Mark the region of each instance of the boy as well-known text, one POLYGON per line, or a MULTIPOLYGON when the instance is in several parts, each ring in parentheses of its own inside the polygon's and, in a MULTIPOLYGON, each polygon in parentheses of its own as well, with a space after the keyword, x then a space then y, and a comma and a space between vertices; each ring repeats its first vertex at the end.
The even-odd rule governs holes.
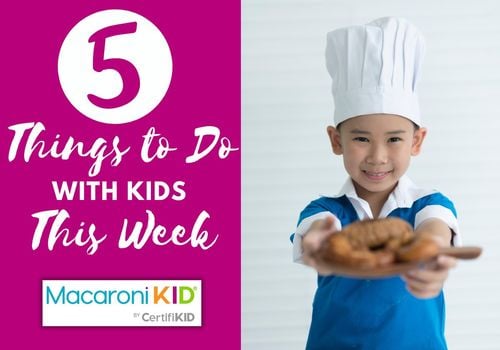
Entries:
POLYGON ((423 38, 417 28, 407 21, 399 18, 381 18, 366 25, 342 28, 329 33, 326 52, 327 67, 333 81, 332 85, 335 104, 335 125, 327 128, 333 152, 342 156, 349 178, 337 197, 322 197, 310 203, 302 212, 293 238, 294 260, 303 262, 315 268, 319 274, 307 349, 378 349, 385 350, 426 349, 439 350, 447 348, 444 333, 445 310, 442 288, 450 270, 456 263, 454 258, 443 256, 421 269, 411 271, 399 277, 373 280, 354 279, 331 275, 328 265, 314 258, 314 254, 326 237, 354 221, 372 218, 399 217, 409 222, 418 234, 433 237, 442 247, 458 243, 458 226, 455 209, 452 202, 441 193, 418 188, 404 175, 409 165, 411 156, 418 156, 427 131, 421 125, 416 88, 424 48, 423 38))

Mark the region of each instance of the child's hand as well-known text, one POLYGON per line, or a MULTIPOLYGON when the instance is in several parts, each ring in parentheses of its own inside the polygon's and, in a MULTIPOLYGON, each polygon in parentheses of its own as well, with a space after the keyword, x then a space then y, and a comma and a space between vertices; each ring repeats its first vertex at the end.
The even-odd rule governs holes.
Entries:
POLYGON ((448 256, 440 255, 437 259, 425 265, 424 268, 412 270, 401 276, 406 283, 407 290, 416 297, 424 299, 436 297, 440 292, 448 275, 450 269, 456 266, 456 259, 448 256))
MULTIPOLYGON (((438 295, 442 289, 450 269, 456 266, 457 260, 452 257, 441 255, 434 260, 426 264, 423 268, 410 271, 401 276, 406 283, 406 287, 410 293, 419 298, 432 298, 438 295)), ((433 239, 440 247, 449 247, 451 239, 451 231, 445 223, 437 219, 431 219, 421 225, 417 229, 417 234, 421 237, 425 237, 433 239)))
POLYGON ((317 258, 317 253, 320 249, 324 241, 332 234, 336 231, 333 218, 328 216, 327 218, 314 222, 308 232, 304 235, 302 240, 303 258, 304 263, 314 268, 320 275, 328 275, 332 273, 330 265, 322 260, 317 258))

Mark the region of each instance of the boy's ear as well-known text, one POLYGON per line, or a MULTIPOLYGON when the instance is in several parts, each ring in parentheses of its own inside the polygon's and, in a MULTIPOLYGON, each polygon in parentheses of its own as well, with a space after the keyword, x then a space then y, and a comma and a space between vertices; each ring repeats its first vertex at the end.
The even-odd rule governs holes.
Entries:
POLYGON ((327 128, 327 132, 329 137, 332 148, 333 153, 337 155, 339 155, 343 154, 343 151, 341 143, 341 138, 339 130, 332 126, 328 126, 327 128))
POLYGON ((423 142, 427 134, 427 129, 425 128, 419 128, 414 132, 412 145, 411 154, 412 156, 416 156, 420 153, 423 142))

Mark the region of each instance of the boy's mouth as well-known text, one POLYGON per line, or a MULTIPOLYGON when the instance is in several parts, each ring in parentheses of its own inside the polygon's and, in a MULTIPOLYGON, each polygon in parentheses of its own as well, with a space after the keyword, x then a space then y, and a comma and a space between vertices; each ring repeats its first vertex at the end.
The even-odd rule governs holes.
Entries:
POLYGON ((363 172, 366 176, 368 178, 371 180, 379 180, 383 179, 393 171, 377 172, 363 170, 363 172))

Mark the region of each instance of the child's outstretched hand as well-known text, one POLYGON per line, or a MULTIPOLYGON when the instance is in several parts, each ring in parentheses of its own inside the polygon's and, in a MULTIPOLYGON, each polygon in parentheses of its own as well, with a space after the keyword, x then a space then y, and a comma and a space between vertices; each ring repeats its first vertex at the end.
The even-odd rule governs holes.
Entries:
POLYGON ((419 298, 432 298, 438 295, 443 287, 444 283, 448 276, 450 269, 456 266, 456 258, 443 255, 439 255, 437 259, 425 265, 424 268, 412 270, 402 275, 402 279, 406 282, 406 287, 410 293, 419 298))
MULTIPOLYGON (((406 283, 407 290, 416 297, 424 299, 436 297, 441 291, 448 276, 450 269, 456 266, 457 262, 457 259, 449 256, 441 255, 434 260, 424 265, 423 268, 412 270, 402 275, 401 277, 406 283)), ((434 234, 428 234, 442 247, 446 247, 450 245, 450 239, 448 235, 434 234)), ((433 222, 429 224, 435 226, 433 222)), ((435 229, 431 225, 429 228, 435 229)))
POLYGON ((303 255, 303 260, 305 264, 310 266, 316 270, 320 275, 329 275, 333 273, 331 269, 331 264, 328 263, 318 258, 319 254, 317 254, 325 240, 336 231, 333 218, 328 216, 327 218, 315 221, 309 230, 303 237, 302 241, 303 255))

